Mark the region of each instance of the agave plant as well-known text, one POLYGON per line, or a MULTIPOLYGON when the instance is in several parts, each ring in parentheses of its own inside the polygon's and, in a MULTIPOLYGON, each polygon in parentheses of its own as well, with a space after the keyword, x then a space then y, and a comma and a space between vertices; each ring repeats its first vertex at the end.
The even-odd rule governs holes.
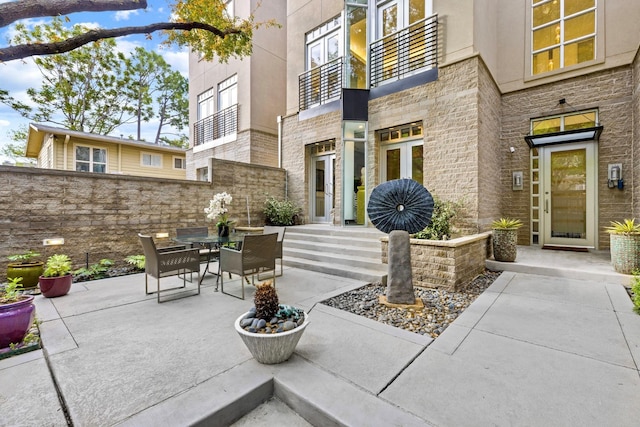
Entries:
POLYGON ((501 218, 492 222, 491 227, 492 229, 503 230, 516 229, 520 228, 523 224, 519 219, 507 218, 501 218))
POLYGON ((626 219, 622 222, 616 221, 611 221, 611 226, 605 228, 606 231, 612 234, 623 235, 629 235, 640 234, 640 223, 635 223, 635 218, 631 219, 626 219))

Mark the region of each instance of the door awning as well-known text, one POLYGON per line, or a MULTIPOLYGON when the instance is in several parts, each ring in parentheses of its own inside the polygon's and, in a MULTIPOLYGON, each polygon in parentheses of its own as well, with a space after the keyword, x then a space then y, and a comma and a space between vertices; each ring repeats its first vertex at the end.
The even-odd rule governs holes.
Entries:
POLYGON ((533 135, 528 135, 524 138, 530 148, 556 144, 598 140, 603 130, 603 126, 596 126, 594 127, 549 133, 533 135))

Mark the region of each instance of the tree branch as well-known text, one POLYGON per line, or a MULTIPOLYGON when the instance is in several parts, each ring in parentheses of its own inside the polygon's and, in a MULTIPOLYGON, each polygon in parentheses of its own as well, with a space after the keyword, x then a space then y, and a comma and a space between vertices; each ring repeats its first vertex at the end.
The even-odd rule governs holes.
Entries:
POLYGON ((122 10, 146 9, 148 0, 23 0, 21 1, 12 1, 0 4, 0 28, 22 19, 49 16, 56 16, 63 15, 75 12, 82 12, 86 11, 95 12, 122 10))
POLYGON ((103 29, 91 30, 85 33, 62 41, 49 43, 27 44, 6 47, 0 49, 0 62, 4 62, 31 56, 36 56, 65 53, 84 45, 98 40, 119 37, 134 34, 147 34, 162 30, 180 30, 189 31, 197 29, 201 29, 212 33, 219 37, 223 38, 231 34, 240 34, 241 30, 233 28, 222 30, 207 24, 196 22, 189 22, 187 23, 157 23, 144 26, 129 27, 125 27, 113 29, 103 29))

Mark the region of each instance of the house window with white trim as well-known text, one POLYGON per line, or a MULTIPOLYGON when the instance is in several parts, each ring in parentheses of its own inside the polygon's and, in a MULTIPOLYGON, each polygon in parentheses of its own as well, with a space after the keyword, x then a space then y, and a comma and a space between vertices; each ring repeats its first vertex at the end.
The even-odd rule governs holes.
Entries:
POLYGON ((106 173, 107 157, 106 149, 87 146, 75 146, 75 171, 106 173))
POLYGON ((531 39, 532 47, 532 74, 534 75, 548 72, 596 59, 596 46, 597 0, 532 0, 532 35, 531 39))
POLYGON ((141 165, 147 167, 162 168, 162 155, 158 154, 150 153, 142 153, 140 154, 141 158, 141 165))
POLYGON ((185 158, 181 157, 178 157, 174 156, 173 159, 173 168, 182 170, 186 169, 186 162, 185 158))

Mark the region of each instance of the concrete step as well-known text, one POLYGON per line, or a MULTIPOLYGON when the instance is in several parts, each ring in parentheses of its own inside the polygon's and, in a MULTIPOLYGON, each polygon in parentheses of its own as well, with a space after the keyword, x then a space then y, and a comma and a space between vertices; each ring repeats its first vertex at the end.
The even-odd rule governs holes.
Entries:
POLYGON ((386 265, 381 263, 375 267, 365 267, 340 265, 333 262, 320 261, 316 261, 303 258, 299 258, 285 255, 284 260, 284 265, 317 272, 349 278, 366 282, 375 282, 382 281, 384 276, 388 273, 386 265))
POLYGON ((292 241, 298 241, 322 243, 323 242, 331 242, 338 245, 348 245, 350 246, 367 248, 375 246, 380 247, 380 243, 379 238, 382 237, 373 235, 369 237, 360 235, 342 234, 344 235, 328 234, 320 234, 304 233, 290 232, 287 230, 285 237, 285 242, 292 241))
POLYGON ((285 239, 283 246, 283 251, 288 253, 293 256, 299 251, 315 251, 325 253, 347 255, 355 255, 364 259, 379 261, 381 257, 381 250, 380 245, 371 245, 354 247, 345 243, 335 243, 313 242, 298 240, 289 240, 285 239))

